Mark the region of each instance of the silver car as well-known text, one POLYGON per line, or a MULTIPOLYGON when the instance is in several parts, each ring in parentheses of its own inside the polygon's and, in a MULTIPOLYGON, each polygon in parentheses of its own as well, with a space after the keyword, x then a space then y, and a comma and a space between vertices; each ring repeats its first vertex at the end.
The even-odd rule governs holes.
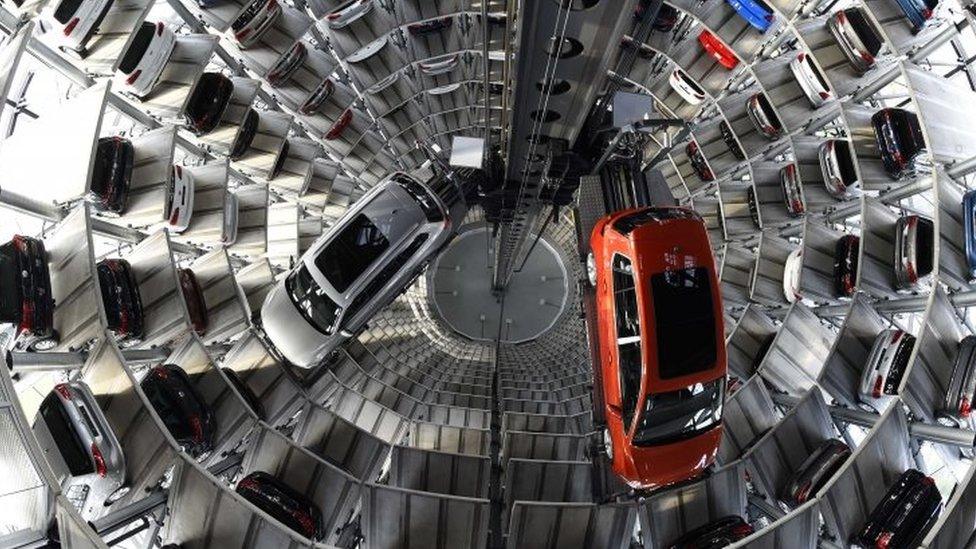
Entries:
POLYGON ((75 381, 56 385, 41 404, 34 421, 33 431, 48 461, 61 481, 63 492, 85 516, 89 516, 96 508, 113 503, 129 490, 123 487, 126 475, 126 466, 122 448, 89 388, 84 382, 75 381))
POLYGON ((933 270, 934 252, 933 247, 934 225, 932 220, 918 215, 907 215, 900 218, 896 224, 894 265, 896 286, 902 290, 914 290, 927 279, 933 270))
POLYGON ((305 368, 315 367, 342 343, 356 334, 376 312, 396 298, 423 269, 434 254, 446 244, 453 234, 452 216, 444 202, 420 182, 405 174, 396 173, 379 183, 351 207, 340 220, 305 253, 297 266, 266 297, 261 310, 261 321, 267 337, 283 356, 294 365, 305 368))
POLYGON ((863 74, 872 68, 883 44, 881 33, 875 26, 864 10, 858 7, 854 7, 838 11, 831 15, 827 22, 827 27, 855 72, 863 74))

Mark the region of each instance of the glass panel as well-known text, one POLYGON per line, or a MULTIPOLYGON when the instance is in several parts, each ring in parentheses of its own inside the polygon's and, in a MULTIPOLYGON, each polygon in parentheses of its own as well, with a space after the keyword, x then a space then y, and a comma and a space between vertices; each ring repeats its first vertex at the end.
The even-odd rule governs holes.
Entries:
POLYGON ((714 427, 721 421, 725 382, 726 378, 722 377, 705 384, 697 383, 676 391, 648 395, 645 400, 640 420, 633 438, 633 444, 640 446, 647 446, 671 443, 693 437, 714 427))
POLYGON ((622 255, 615 255, 613 259, 613 281, 617 337, 617 353, 620 383, 622 413, 625 429, 629 428, 634 415, 639 395, 642 368, 639 311, 631 261, 622 255))
POLYGON ((651 276, 651 286, 654 303, 655 327, 658 350, 659 375, 664 380, 708 370, 715 366, 716 354, 715 320, 708 270, 704 267, 693 267, 661 273, 651 276))
POLYGON ((79 438, 61 402, 56 394, 50 393, 43 402, 40 409, 43 418, 72 476, 80 476, 94 472, 94 467, 91 459, 83 447, 79 438))
POLYGON ((365 214, 358 214, 320 254, 315 260, 315 264, 338 292, 343 292, 371 266, 388 248, 390 244, 387 238, 365 214))
POLYGON ((286 279, 285 288, 290 298, 305 319, 318 330, 327 335, 332 333, 336 326, 338 318, 342 311, 315 282, 307 268, 303 265, 286 279))

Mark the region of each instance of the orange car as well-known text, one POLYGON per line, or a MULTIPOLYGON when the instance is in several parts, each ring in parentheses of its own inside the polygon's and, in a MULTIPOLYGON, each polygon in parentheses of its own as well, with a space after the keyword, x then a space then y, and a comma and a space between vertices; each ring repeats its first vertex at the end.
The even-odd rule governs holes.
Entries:
POLYGON ((653 489, 681 482, 699 475, 713 463, 720 440, 727 364, 724 342, 723 311, 714 261, 703 219, 691 210, 673 207, 653 207, 617 212, 598 221, 591 235, 592 254, 588 259, 588 274, 596 289, 596 309, 600 364, 593 364, 602 373, 602 397, 606 419, 605 446, 614 471, 633 488, 653 489))

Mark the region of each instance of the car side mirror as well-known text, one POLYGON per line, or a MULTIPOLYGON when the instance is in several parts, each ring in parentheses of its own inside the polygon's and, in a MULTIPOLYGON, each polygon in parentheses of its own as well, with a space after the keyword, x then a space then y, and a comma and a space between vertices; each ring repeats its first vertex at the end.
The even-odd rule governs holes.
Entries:
POLYGON ((354 337, 353 333, 349 331, 344 329, 340 329, 339 331, 339 335, 343 337, 348 339, 354 337))

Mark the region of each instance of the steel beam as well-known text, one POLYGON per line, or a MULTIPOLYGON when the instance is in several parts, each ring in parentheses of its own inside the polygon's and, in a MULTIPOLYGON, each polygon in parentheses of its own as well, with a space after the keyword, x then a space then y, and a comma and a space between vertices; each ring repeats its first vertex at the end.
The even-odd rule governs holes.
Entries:
MULTIPOLYGON (((908 426, 909 435, 919 439, 966 448, 976 447, 976 433, 972 430, 925 423, 918 421, 909 421, 908 426)), ((828 411, 834 419, 846 423, 862 426, 870 429, 879 421, 880 416, 874 413, 831 405, 827 405, 828 411)), ((774 402, 780 405, 791 408, 795 406, 800 402, 799 398, 780 393, 773 393, 772 397, 774 402)))

